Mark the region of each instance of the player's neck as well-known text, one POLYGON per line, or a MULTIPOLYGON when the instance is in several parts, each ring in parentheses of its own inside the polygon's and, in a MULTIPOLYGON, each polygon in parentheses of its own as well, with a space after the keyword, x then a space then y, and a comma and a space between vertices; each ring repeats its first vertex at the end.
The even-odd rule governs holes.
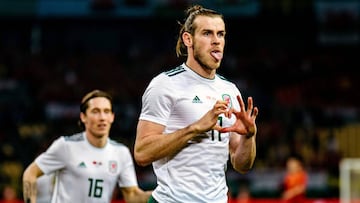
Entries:
POLYGON ((214 78, 216 73, 216 69, 209 69, 205 67, 204 67, 195 60, 194 58, 188 57, 188 58, 185 64, 191 69, 195 72, 201 76, 205 78, 212 79, 214 78))
POLYGON ((95 147, 100 148, 104 147, 106 145, 107 141, 107 136, 103 135, 104 136, 98 136, 91 134, 93 133, 85 132, 86 136, 87 139, 89 143, 95 147))

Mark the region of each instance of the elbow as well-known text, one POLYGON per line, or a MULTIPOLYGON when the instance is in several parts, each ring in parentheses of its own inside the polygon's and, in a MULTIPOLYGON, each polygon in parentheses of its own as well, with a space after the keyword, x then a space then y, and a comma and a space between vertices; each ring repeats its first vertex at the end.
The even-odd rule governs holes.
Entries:
POLYGON ((253 167, 254 163, 254 159, 250 159, 252 160, 242 161, 236 162, 236 160, 233 164, 233 166, 236 171, 242 174, 245 174, 249 172, 253 167))
POLYGON ((135 143, 134 152, 134 159, 137 165, 142 166, 142 167, 146 166, 150 164, 150 161, 147 159, 149 159, 146 152, 142 149, 144 147, 140 147, 139 144, 135 143))
POLYGON ((251 172, 252 166, 253 165, 243 165, 245 166, 235 167, 234 168, 235 170, 241 174, 245 174, 249 172, 250 170, 251 172))
POLYGON ((235 170, 241 174, 245 174, 249 172, 251 169, 252 168, 235 168, 235 170))
POLYGON ((42 175, 43 175, 43 173, 33 161, 28 167, 24 170, 22 179, 24 183, 25 182, 36 182, 37 177, 38 177, 42 175))
POLYGON ((134 155, 135 162, 140 166, 144 167, 152 163, 152 161, 143 153, 139 152, 135 152, 134 155))

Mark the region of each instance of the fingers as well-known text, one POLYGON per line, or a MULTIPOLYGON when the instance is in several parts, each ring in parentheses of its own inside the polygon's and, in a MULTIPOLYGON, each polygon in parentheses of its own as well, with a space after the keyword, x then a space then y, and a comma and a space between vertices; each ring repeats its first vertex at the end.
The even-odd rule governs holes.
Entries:
POLYGON ((224 133, 231 132, 233 129, 234 128, 226 127, 224 128, 217 129, 220 133, 224 133))
POLYGON ((213 108, 213 110, 214 114, 219 115, 223 113, 225 117, 229 118, 233 115, 232 114, 238 115, 237 114, 242 112, 247 114, 249 116, 247 117, 252 117, 254 120, 257 116, 259 111, 257 107, 254 107, 253 97, 248 97, 247 102, 247 108, 241 96, 239 95, 237 95, 237 99, 239 103, 240 107, 240 111, 236 111, 235 109, 231 108, 229 110, 228 106, 229 102, 225 101, 218 100, 215 104, 213 108))
MULTIPOLYGON (((255 118, 258 114, 258 108, 256 107, 254 107, 253 103, 253 99, 252 97, 248 97, 247 102, 248 104, 246 112, 247 112, 249 116, 251 116, 255 118)), ((237 98, 240 105, 241 112, 245 112, 245 105, 240 95, 238 95, 237 98)))
POLYGON ((259 112, 258 108, 254 106, 253 98, 252 97, 248 97, 247 101, 248 105, 246 108, 245 104, 240 95, 236 96, 240 106, 240 111, 235 110, 237 109, 232 108, 228 109, 224 114, 226 117, 230 118, 233 113, 236 117, 237 121, 232 125, 228 127, 219 128, 219 126, 214 127, 214 129, 219 131, 220 133, 233 132, 238 132, 236 133, 247 135, 247 137, 250 137, 254 135, 256 131, 256 124, 254 124, 254 122, 259 112))
POLYGON ((259 111, 257 107, 254 107, 252 114, 252 117, 256 118, 258 114, 259 111))
POLYGON ((233 113, 235 114, 235 109, 231 108, 230 109, 224 112, 224 116, 230 119, 233 113))
POLYGON ((240 111, 243 112, 245 112, 245 105, 243 101, 241 96, 239 95, 237 95, 237 99, 239 103, 240 107, 240 111))
POLYGON ((253 108, 253 101, 252 97, 248 97, 248 109, 247 107, 248 112, 251 112, 253 108))
POLYGON ((215 103, 215 107, 219 107, 224 108, 226 109, 228 105, 228 102, 227 101, 219 100, 215 103))
POLYGON ((222 127, 217 124, 211 129, 219 131, 222 130, 222 127))
POLYGON ((219 100, 219 101, 216 102, 213 108, 215 114, 218 115, 222 113, 226 113, 228 106, 228 102, 219 100))

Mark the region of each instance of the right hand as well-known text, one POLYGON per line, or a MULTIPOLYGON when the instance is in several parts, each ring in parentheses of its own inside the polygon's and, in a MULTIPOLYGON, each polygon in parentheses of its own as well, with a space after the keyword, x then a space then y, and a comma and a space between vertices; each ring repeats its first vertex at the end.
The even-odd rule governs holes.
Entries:
POLYGON ((219 100, 217 100, 212 109, 208 111, 205 115, 196 122, 193 125, 197 133, 200 134, 204 132, 206 132, 210 130, 218 130, 222 129, 221 126, 220 126, 217 124, 219 115, 227 112, 228 108, 228 103, 227 101, 219 100))

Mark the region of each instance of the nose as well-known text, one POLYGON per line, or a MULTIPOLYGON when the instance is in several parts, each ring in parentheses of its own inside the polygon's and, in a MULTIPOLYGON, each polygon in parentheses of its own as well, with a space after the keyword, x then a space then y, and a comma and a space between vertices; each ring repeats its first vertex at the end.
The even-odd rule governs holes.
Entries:
POLYGON ((220 37, 219 37, 216 35, 215 34, 212 38, 212 44, 216 44, 214 45, 220 44, 220 37))
POLYGON ((99 116, 100 118, 101 119, 107 118, 106 117, 106 113, 104 112, 100 112, 99 116))

